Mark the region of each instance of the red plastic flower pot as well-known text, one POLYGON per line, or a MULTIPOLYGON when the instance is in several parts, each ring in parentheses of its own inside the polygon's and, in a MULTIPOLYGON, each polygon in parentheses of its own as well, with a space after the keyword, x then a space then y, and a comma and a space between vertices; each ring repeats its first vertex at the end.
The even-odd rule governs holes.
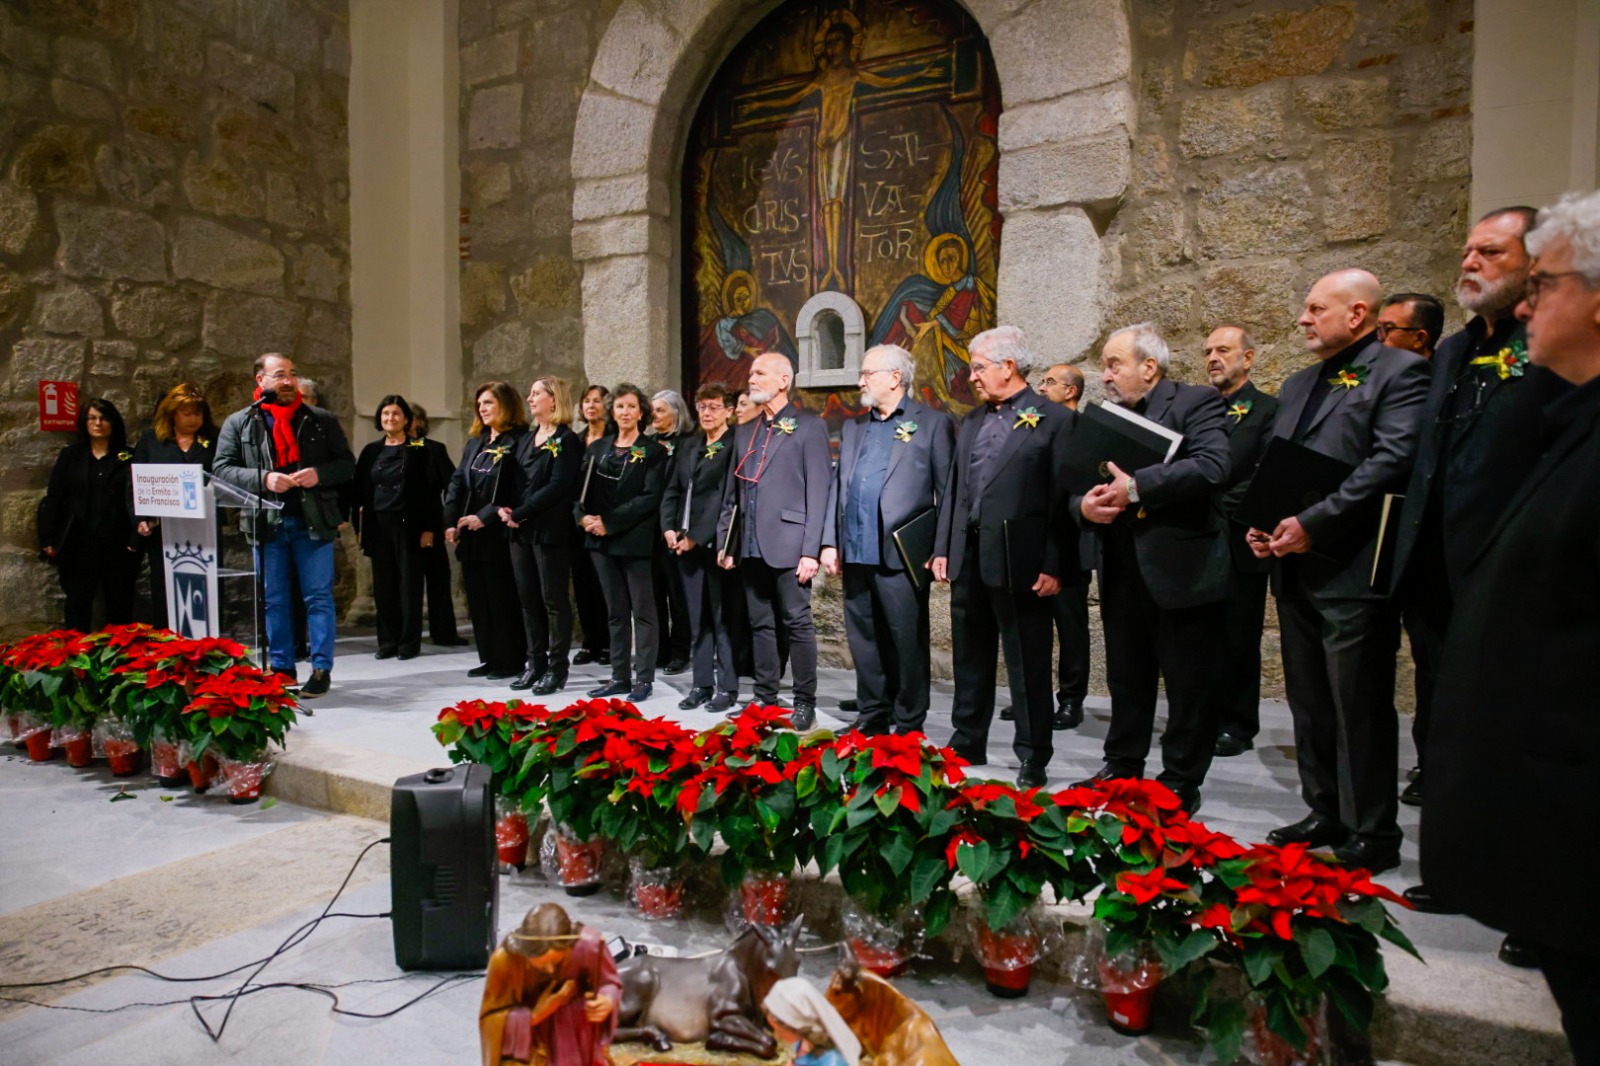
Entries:
POLYGON ((1264 1066, 1316 1066, 1323 1061, 1321 1029, 1316 1016, 1300 1019, 1307 1037, 1305 1045, 1299 1048, 1270 1029, 1265 1008, 1260 1002, 1254 1002, 1250 1008, 1249 1023, 1255 1046, 1253 1060, 1264 1066))
POLYGON ((849 944, 861 968, 885 978, 895 977, 905 972, 910 962, 910 954, 900 946, 887 946, 871 944, 860 938, 851 937, 849 944))
POLYGON ((21 716, 16 715, 7 715, 8 735, 14 743, 20 746, 25 742, 18 738, 23 729, 21 716))
POLYGON ((790 883, 787 876, 780 874, 766 874, 748 873, 740 886, 740 898, 745 921, 754 925, 779 926, 785 921, 790 883))
POLYGON ((499 863, 515 866, 519 871, 525 867, 530 836, 528 823, 525 815, 519 812, 502 815, 497 819, 495 829, 499 863))
POLYGON ((635 885, 634 895, 642 917, 653 920, 670 919, 681 917, 684 909, 684 885, 681 881, 635 885))
POLYGON ((1039 938, 1032 930, 1020 933, 996 932, 980 922, 977 932, 979 957, 983 962, 986 984, 991 993, 1002 998, 1017 998, 1026 994, 1029 989, 1039 953, 1039 938))
POLYGON ((114 777, 126 777, 137 773, 141 765, 140 749, 136 743, 130 740, 107 737, 104 742, 107 760, 114 777))
POLYGON ((559 880, 569 895, 580 896, 594 894, 600 887, 604 841, 599 839, 583 842, 571 840, 557 833, 555 842, 559 872, 559 880))
POLYGON ((184 767, 180 757, 178 743, 170 741, 154 741, 151 750, 151 769, 162 785, 171 788, 181 786, 185 778, 184 767))
POLYGON ((217 764, 215 757, 208 752, 200 762, 190 761, 184 764, 191 784, 196 793, 204 793, 210 786, 216 774, 217 764))
POLYGON ((30 761, 49 761, 55 754, 51 744, 51 733, 49 729, 44 729, 28 735, 25 740, 30 761))
POLYGON ((261 796, 263 773, 261 763, 239 763, 231 765, 225 778, 225 782, 229 792, 229 802, 235 804, 246 804, 258 801, 261 796))
POLYGON ((1152 961, 1144 960, 1137 961, 1132 968, 1125 969, 1112 960, 1102 959, 1099 964, 1102 991, 1110 1024, 1113 1029, 1126 1035, 1140 1035, 1148 1031, 1151 1025, 1151 1014, 1157 989, 1163 976, 1160 966, 1152 961))
POLYGON ((92 735, 86 731, 64 737, 63 746, 68 764, 73 767, 80 768, 89 766, 93 760, 93 752, 92 735))

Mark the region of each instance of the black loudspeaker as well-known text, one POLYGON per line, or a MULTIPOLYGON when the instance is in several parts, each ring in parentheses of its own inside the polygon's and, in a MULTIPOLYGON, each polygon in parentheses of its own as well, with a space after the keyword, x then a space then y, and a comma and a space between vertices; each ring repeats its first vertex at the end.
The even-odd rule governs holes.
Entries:
POLYGON ((392 925, 396 962, 403 970, 469 970, 485 968, 496 943, 498 886, 491 771, 483 765, 471 764, 433 770, 397 780, 391 795, 391 869, 392 925))

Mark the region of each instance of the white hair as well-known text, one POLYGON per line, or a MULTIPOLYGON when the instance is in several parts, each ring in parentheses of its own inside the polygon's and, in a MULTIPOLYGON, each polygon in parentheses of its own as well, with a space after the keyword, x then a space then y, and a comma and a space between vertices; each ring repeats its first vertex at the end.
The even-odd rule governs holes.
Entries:
POLYGON ((1157 326, 1151 322, 1141 322, 1118 329, 1108 336, 1108 341, 1127 335, 1131 340, 1137 361, 1141 362, 1148 359, 1154 360, 1164 375, 1167 371, 1170 363, 1170 351, 1157 326))
POLYGON ((1530 255, 1540 256, 1553 238, 1565 238, 1571 247, 1573 268, 1582 273, 1590 286, 1600 286, 1600 191, 1583 194, 1568 192, 1556 204, 1539 211, 1537 225, 1525 236, 1525 248, 1530 255))
MULTIPOLYGON (((658 401, 666 403, 673 410, 674 424, 673 433, 678 434, 689 432, 695 422, 683 397, 679 392, 672 390, 660 390, 652 398, 652 405, 658 401)), ((653 426, 646 435, 654 435, 653 426)))
POLYGON ((1026 346, 1026 335, 1018 326, 1001 325, 980 333, 973 338, 969 346, 969 353, 981 345, 989 349, 987 356, 996 363, 1008 361, 1013 363, 1018 374, 1024 377, 1032 370, 1035 361, 1032 353, 1026 346))
POLYGON ((909 391, 914 380, 915 362, 912 354, 899 345, 889 344, 881 344, 868 349, 863 356, 863 363, 867 357, 875 355, 883 357, 889 363, 884 369, 900 372, 902 387, 909 391))
POLYGON ((315 380, 302 375, 297 377, 298 389, 304 401, 310 403, 314 406, 320 406, 320 390, 315 380))

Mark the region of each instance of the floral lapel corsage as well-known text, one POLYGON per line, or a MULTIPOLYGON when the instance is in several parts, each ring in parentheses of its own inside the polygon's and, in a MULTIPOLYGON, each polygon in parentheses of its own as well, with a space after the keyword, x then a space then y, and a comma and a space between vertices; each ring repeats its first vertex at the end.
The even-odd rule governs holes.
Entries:
POLYGON ((792 435, 796 428, 796 420, 792 417, 786 417, 777 421, 776 425, 779 430, 786 435, 792 435))
POLYGON ((119 461, 126 462, 130 461, 132 457, 132 452, 128 450, 120 450, 116 456, 119 461))
POLYGON ((1243 418, 1249 414, 1253 407, 1253 401, 1248 399, 1235 402, 1228 408, 1227 414, 1233 418, 1237 425, 1243 418))
POLYGON ((1029 430, 1037 428, 1041 419, 1040 413, 1036 407, 1031 406, 1018 412, 1017 419, 1013 426, 1013 430, 1026 426, 1029 430))
POLYGON ((709 441, 703 454, 703 459, 710 459, 715 457, 725 447, 725 441, 720 440, 712 442, 709 441))
POLYGON ((1347 391, 1355 388, 1364 383, 1370 374, 1371 367, 1363 365, 1343 368, 1334 378, 1328 379, 1331 385, 1344 387, 1347 391))
POLYGON ((1501 380, 1523 376, 1526 366, 1529 362, 1525 343, 1518 339, 1495 354, 1474 358, 1469 365, 1478 366, 1493 366, 1501 380))
POLYGON ((539 446, 540 450, 548 453, 553 457, 560 457, 562 450, 562 444, 559 436, 552 436, 539 446))
POLYGON ((632 464, 642 462, 647 458, 647 449, 642 445, 637 445, 630 448, 627 463, 632 464))
POLYGON ((657 440, 661 447, 666 451, 669 456, 675 456, 676 442, 671 440, 657 440))
POLYGON ((510 449, 508 445, 500 445, 483 449, 483 453, 491 457, 491 465, 497 465, 508 453, 510 449))
POLYGON ((417 448, 421 448, 425 447, 425 440, 422 438, 413 438, 407 442, 407 447, 417 448))
POLYGON ((896 440, 909 443, 919 427, 916 422, 907 420, 898 423, 894 436, 896 440))
POLYGON ((212 446, 211 442, 208 439, 201 437, 194 438, 198 446, 203 449, 209 450, 212 446))

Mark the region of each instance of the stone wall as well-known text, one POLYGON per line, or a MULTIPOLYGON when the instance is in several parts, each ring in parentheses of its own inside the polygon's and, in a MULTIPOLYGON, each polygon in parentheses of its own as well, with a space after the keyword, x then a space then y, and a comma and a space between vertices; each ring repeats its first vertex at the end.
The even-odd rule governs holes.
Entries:
MULTIPOLYGON (((463 253, 460 285, 464 387, 492 378, 508 378, 523 389, 535 370, 583 382, 581 270, 572 255, 572 146, 577 109, 596 45, 616 4, 588 0, 460 0, 463 253)), ((471 397, 463 392, 463 415, 470 418, 471 397)))
POLYGON ((0 452, 0 582, 9 590, 0 637, 60 622, 54 571, 35 560, 34 511, 56 452, 71 436, 38 430, 37 380, 78 380, 83 399, 107 395, 124 414, 132 434, 146 425, 162 393, 182 380, 200 383, 220 418, 249 399, 252 358, 268 349, 292 353, 301 370, 319 381, 325 403, 350 415, 349 217, 346 103, 350 53, 344 0, 53 0, 0 6, 0 452))

